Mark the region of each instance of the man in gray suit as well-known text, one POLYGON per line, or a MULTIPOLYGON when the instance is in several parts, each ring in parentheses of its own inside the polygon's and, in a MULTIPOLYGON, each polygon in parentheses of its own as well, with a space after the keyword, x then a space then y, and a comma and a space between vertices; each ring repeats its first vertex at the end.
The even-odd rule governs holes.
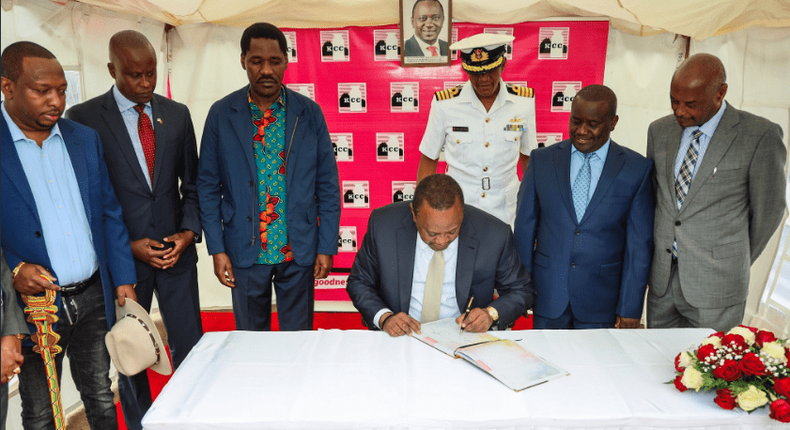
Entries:
POLYGON ((2 336, 0 343, 2 362, 2 367, 0 371, 0 429, 5 430, 8 400, 8 382, 20 372, 20 367, 24 360, 21 350, 21 341, 29 332, 22 309, 16 303, 17 294, 12 284, 11 271, 0 249, 0 262, 1 266, 0 273, 2 277, 2 293, 0 321, 2 336))
POLYGON ((723 65, 717 57, 707 54, 696 54, 681 64, 672 78, 670 96, 674 114, 656 120, 648 129, 647 156, 655 162, 655 187, 657 198, 654 231, 655 246, 650 276, 647 309, 647 325, 653 328, 676 327, 703 327, 726 331, 742 322, 748 293, 750 265, 757 259, 781 221, 785 210, 786 178, 784 172, 786 154, 781 128, 768 120, 734 108, 724 101, 728 86, 723 65))
POLYGON ((425 177, 416 188, 412 202, 399 202, 374 210, 370 217, 367 232, 352 268, 347 285, 349 296, 369 327, 376 327, 395 337, 420 331, 420 323, 453 317, 465 331, 482 332, 493 328, 506 329, 534 303, 534 292, 529 274, 520 261, 509 225, 478 209, 464 204, 461 188, 451 176, 438 174, 425 177), (472 310, 466 318, 462 315, 468 304, 473 296, 472 310), (500 297, 494 301, 494 288, 500 297))

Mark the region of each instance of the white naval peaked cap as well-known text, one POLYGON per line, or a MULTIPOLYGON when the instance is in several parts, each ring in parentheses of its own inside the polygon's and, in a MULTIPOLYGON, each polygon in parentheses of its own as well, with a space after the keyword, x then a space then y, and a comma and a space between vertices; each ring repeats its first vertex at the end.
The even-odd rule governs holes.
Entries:
POLYGON ((514 41, 515 37, 514 36, 492 33, 480 33, 475 35, 465 38, 452 44, 449 48, 452 50, 459 50, 467 54, 471 53, 472 50, 476 48, 482 48, 488 51, 492 51, 498 47, 503 46, 514 41))

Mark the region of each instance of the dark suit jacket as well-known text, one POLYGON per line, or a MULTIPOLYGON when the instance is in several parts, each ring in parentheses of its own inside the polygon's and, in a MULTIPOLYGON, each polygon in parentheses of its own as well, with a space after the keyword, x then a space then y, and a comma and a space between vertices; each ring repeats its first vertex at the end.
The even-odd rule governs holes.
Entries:
POLYGON ((651 161, 631 150, 611 142, 599 181, 582 219, 577 221, 571 192, 570 173, 571 140, 566 140, 557 144, 534 150, 520 188, 515 229, 516 241, 521 258, 533 277, 537 294, 534 312, 546 318, 558 318, 570 303, 575 317, 584 322, 614 324, 615 315, 631 318, 641 318, 652 250, 654 206, 650 180, 654 165, 651 161))
MULTIPOLYGON (((195 135, 189 111, 186 106, 158 95, 152 99, 153 121, 156 144, 153 185, 153 190, 148 186, 111 88, 107 93, 70 108, 66 113, 66 117, 98 131, 104 148, 104 156, 112 183, 123 210, 123 216, 131 241, 146 238, 151 238, 161 242, 163 238, 186 229, 193 231, 198 239, 201 233, 197 194, 195 185, 198 162, 195 135)), ((190 245, 180 257, 176 265, 167 270, 171 273, 179 273, 195 266, 197 259, 195 245, 190 245)), ((152 275, 156 269, 141 261, 135 260, 138 279, 142 281, 152 275)))
MULTIPOLYGON (((425 56, 417 41, 415 35, 405 41, 404 56, 425 56)), ((439 39, 439 52, 440 56, 448 56, 448 42, 439 39)))
MULTIPOLYGON (((259 212, 256 192, 257 172, 253 150, 251 113, 247 97, 249 85, 214 103, 209 112, 202 137, 197 185, 200 207, 200 214, 209 254, 227 252, 234 266, 244 268, 254 265, 261 247, 259 229, 259 212)), ((296 263, 304 266, 313 265, 317 253, 332 255, 337 253, 341 201, 337 166, 325 119, 319 105, 304 96, 286 88, 286 131, 285 135, 286 205, 288 236, 296 263)))
MULTIPOLYGON (((59 119, 58 124, 66 146, 79 187, 92 237, 93 245, 98 261, 103 289, 108 328, 112 326, 116 319, 114 302, 116 286, 137 283, 127 230, 123 222, 121 208, 109 178, 98 134, 94 130, 66 119, 59 119)), ((40 265, 52 271, 34 198, 4 116, 0 115, 2 119, 1 141, 2 149, 0 189, 2 228, 2 248, 8 265, 13 268, 21 261, 40 265)), ((60 307, 59 293, 55 304, 60 307)))
MULTIPOLYGON (((464 206, 464 217, 459 236, 456 276, 456 295, 459 311, 464 311, 471 293, 475 297, 474 306, 484 308, 490 305, 499 311, 498 327, 503 329, 509 326, 533 304, 534 294, 529 275, 520 262, 509 226, 491 215, 469 205, 464 206), (498 291, 500 297, 494 301, 494 288, 498 291)), ((418 234, 410 209, 410 202, 398 202, 374 210, 370 216, 367 232, 354 262, 347 284, 347 291, 352 301, 370 327, 375 327, 373 320, 376 313, 386 307, 396 313, 403 312, 408 313, 411 294, 416 242, 418 234)))
POLYGON ((672 243, 677 238, 679 279, 685 299, 697 308, 722 308, 745 302, 748 294, 750 267, 764 249, 784 216, 786 205, 786 178, 784 167, 787 155, 780 126, 760 117, 734 108, 728 104, 710 142, 680 211, 676 207, 674 184, 675 180, 674 165, 683 130, 671 114, 651 124, 648 131, 647 156, 656 162, 655 183, 657 198, 655 225, 655 248, 650 278, 650 291, 660 297, 666 293, 670 275, 672 243))

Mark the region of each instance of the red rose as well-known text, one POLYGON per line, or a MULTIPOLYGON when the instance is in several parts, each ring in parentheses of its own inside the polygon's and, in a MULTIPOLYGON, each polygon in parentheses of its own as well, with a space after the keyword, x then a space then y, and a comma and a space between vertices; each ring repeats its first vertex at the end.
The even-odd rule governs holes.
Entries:
POLYGON ((764 342, 772 342, 778 340, 773 333, 769 331, 760 330, 756 333, 755 337, 755 341, 762 349, 764 342))
POLYGON ((782 399, 777 399, 771 403, 770 408, 770 418, 772 418, 783 423, 786 423, 790 422, 790 405, 786 400, 782 399))
POLYGON ((790 350, 788 350, 785 346, 785 357, 786 357, 789 362, 790 360, 790 350))
POLYGON ((720 389, 716 391, 717 395, 713 401, 723 409, 732 410, 736 406, 736 402, 731 390, 729 389, 720 389))
POLYGON ((730 382, 734 381, 740 378, 742 374, 737 362, 733 360, 725 360, 723 364, 718 365, 713 371, 714 377, 730 382))
POLYGON ((700 347, 697 352, 697 359, 703 363, 707 362, 705 358, 712 357, 716 358, 717 348, 713 345, 707 344, 700 347))
POLYGON ((680 359, 682 354, 685 354, 685 352, 680 352, 675 358, 674 363, 676 371, 681 372, 683 372, 685 368, 684 369, 681 365, 680 367, 680 359))
POLYGON ((785 397, 790 397, 790 377, 784 377, 786 378, 774 379, 774 389, 778 395, 785 397))
POLYGON ((743 359, 739 361, 739 366, 745 375, 751 375, 760 376, 765 374, 766 370, 764 365, 758 355, 751 352, 744 354, 743 359))
POLYGON ((758 328, 743 325, 739 325, 739 327, 745 328, 749 330, 753 333, 756 333, 758 330, 758 328))
POLYGON ((674 381, 673 380, 675 386, 678 391, 683 392, 687 390, 688 388, 681 382, 682 376, 683 375, 677 375, 677 376, 674 381))
POLYGON ((723 331, 719 331, 710 335, 709 338, 713 337, 717 337, 722 338, 726 335, 725 334, 723 331))
POLYGON ((728 334, 723 337, 721 341, 722 347, 727 347, 732 348, 734 352, 739 353, 749 348, 743 336, 736 334, 728 334))

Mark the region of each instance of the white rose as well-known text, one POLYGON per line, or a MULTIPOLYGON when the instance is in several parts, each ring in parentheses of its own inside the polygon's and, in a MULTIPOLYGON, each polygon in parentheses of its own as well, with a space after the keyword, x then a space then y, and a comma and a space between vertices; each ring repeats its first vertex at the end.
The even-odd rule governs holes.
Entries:
POLYGON ((681 383, 685 386, 690 389, 695 389, 697 392, 703 384, 703 379, 702 374, 693 367, 687 367, 684 371, 681 379, 681 383))
POLYGON ((702 342, 700 346, 704 346, 705 345, 710 344, 714 346, 718 349, 721 348, 721 338, 717 336, 714 336, 707 338, 702 342))
POLYGON ((768 398, 765 392, 758 389, 754 386, 750 385, 748 390, 739 394, 736 398, 736 402, 740 408, 748 412, 760 407, 768 403, 768 398))
POLYGON ((688 351, 683 351, 685 352, 680 353, 679 362, 680 367, 685 368, 687 368, 692 365, 694 360, 691 355, 688 351))
POLYGON ((768 356, 779 361, 781 363, 787 363, 787 359, 785 355, 785 348, 777 342, 765 342, 760 352, 761 355, 768 356))
POLYGON ((755 340, 755 334, 750 330, 746 328, 738 326, 729 331, 727 334, 736 334, 741 335, 749 346, 753 344, 755 340))

